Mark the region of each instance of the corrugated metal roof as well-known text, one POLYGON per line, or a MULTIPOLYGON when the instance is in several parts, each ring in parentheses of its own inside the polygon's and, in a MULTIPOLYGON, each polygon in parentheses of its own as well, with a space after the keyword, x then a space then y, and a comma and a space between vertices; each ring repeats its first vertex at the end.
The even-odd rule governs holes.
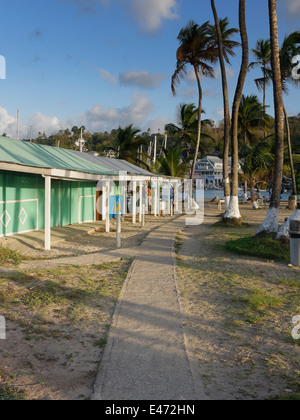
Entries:
POLYGON ((102 166, 107 169, 119 172, 127 172, 128 174, 146 176, 151 177, 156 176, 150 172, 139 167, 126 161, 117 159, 111 159, 98 156, 94 156, 90 154, 71 150, 68 151, 79 156, 88 161, 102 166))
POLYGON ((94 163, 82 158, 81 156, 75 155, 68 150, 59 148, 41 145, 22 141, 3 137, 0 137, 0 162, 12 163, 25 166, 40 168, 69 170, 93 174, 106 175, 117 175, 118 171, 109 169, 100 165, 99 163, 94 163))

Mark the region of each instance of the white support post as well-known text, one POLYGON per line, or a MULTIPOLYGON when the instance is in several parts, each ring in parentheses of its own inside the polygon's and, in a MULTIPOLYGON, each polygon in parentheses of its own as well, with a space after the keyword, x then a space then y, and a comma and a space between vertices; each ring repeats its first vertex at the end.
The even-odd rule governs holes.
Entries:
POLYGON ((142 221, 143 205, 144 202, 143 197, 143 182, 141 181, 139 181, 139 220, 140 224, 142 221))
POLYGON ((122 213, 123 212, 119 211, 117 213, 117 225, 116 229, 117 241, 117 248, 120 249, 121 247, 121 221, 122 213))
POLYGON ((142 209, 142 221, 141 223, 143 228, 145 225, 145 220, 146 206, 147 205, 143 204, 142 209))
POLYGON ((157 197, 156 201, 157 199, 157 205, 156 210, 157 208, 156 212, 157 210, 157 216, 160 217, 160 212, 161 208, 160 203, 161 192, 161 188, 159 182, 157 182, 157 188, 156 193, 157 197))
POLYGON ((155 184, 152 185, 151 192, 151 199, 152 211, 151 213, 155 216, 153 217, 157 217, 158 213, 157 193, 157 188, 158 184, 156 180, 155 184))
POLYGON ((174 213, 177 214, 182 214, 182 200, 180 203, 179 196, 179 189, 181 182, 176 181, 174 187, 174 213))
POLYGON ((135 181, 133 181, 133 188, 132 205, 132 223, 134 224, 136 223, 137 205, 137 182, 135 181))
POLYGON ((168 189, 167 204, 167 215, 170 215, 171 213, 171 186, 170 182, 168 182, 168 186, 167 191, 168 189))
POLYGON ((51 250, 51 177, 49 176, 45 176, 45 250, 47 251, 51 250))
POLYGON ((106 233, 109 233, 110 231, 110 181, 108 181, 106 182, 105 191, 105 204, 106 226, 106 233))
POLYGON ((127 184, 128 183, 124 182, 123 189, 123 212, 122 212, 124 216, 124 218, 127 213, 127 184))

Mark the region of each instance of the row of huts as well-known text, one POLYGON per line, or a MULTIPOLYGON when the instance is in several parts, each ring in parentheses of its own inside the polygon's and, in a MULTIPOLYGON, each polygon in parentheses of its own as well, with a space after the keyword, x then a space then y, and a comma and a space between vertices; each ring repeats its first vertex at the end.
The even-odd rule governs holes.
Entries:
POLYGON ((134 224, 138 216, 140 220, 143 212, 157 216, 163 208, 166 213, 171 213, 171 199, 173 197, 176 211, 179 205, 179 194, 178 189, 181 180, 172 178, 158 176, 125 161, 114 159, 109 159, 76 151, 41 145, 8 138, 0 136, 0 236, 5 236, 45 229, 45 249, 49 250, 51 246, 51 227, 64 226, 100 220, 106 220, 106 229, 109 230, 110 219, 116 217, 118 210, 123 214, 131 213, 134 224))

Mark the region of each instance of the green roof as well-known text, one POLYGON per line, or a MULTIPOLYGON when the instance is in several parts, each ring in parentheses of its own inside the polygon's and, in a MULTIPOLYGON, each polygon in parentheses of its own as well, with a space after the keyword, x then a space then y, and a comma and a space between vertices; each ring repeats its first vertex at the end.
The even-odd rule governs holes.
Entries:
POLYGON ((69 150, 53 147, 36 144, 4 137, 0 137, 0 162, 11 163, 26 166, 40 168, 69 170, 100 175, 117 175, 117 173, 104 168, 101 165, 90 162, 70 152, 69 150))

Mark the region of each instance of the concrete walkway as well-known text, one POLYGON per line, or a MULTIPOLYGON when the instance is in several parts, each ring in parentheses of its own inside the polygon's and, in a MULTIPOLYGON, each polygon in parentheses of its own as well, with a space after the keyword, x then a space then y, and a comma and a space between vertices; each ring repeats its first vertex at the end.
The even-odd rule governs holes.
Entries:
POLYGON ((64 266, 83 266, 96 264, 97 265, 104 263, 114 262, 119 261, 123 258, 129 259, 133 258, 137 255, 139 247, 131 248, 124 248, 117 250, 109 250, 90 254, 82 255, 74 257, 72 256, 68 257, 45 260, 30 260, 20 264, 18 267, 18 270, 26 270, 49 269, 55 269, 64 266))
POLYGON ((206 398, 196 363, 189 349, 183 324, 184 316, 183 307, 178 289, 176 265, 174 249, 175 234, 183 228, 185 219, 182 217, 162 226, 150 234, 139 248, 137 256, 126 279, 120 299, 115 312, 107 343, 94 389, 93 400, 202 400, 206 398))

